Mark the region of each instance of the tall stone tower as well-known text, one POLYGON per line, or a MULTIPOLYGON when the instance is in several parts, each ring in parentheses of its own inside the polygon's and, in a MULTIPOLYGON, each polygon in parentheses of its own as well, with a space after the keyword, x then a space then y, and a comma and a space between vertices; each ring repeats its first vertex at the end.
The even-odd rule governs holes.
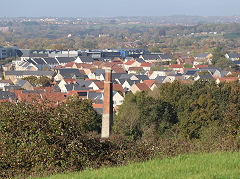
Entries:
POLYGON ((112 130, 113 120, 113 96, 112 79, 112 72, 111 68, 105 68, 105 73, 104 90, 104 94, 103 109, 102 122, 102 126, 101 137, 104 138, 108 138, 110 135, 112 130))

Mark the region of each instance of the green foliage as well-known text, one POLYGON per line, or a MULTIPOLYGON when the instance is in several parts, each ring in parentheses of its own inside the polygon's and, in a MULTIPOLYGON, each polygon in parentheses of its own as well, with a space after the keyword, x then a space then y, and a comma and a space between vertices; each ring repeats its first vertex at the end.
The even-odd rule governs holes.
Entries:
POLYGON ((206 81, 204 80, 195 82, 193 85, 184 85, 179 82, 167 83, 163 84, 152 92, 148 93, 145 92, 127 96, 122 106, 121 106, 115 122, 115 128, 118 133, 134 139, 148 139, 148 141, 154 140, 165 135, 169 135, 173 132, 187 139, 206 139, 205 132, 212 129, 211 137, 213 138, 218 135, 223 137, 227 136, 235 138, 239 136, 240 122, 240 113, 238 112, 240 109, 240 87, 239 83, 223 83, 218 85, 213 81, 206 81), (129 127, 131 126, 131 132, 129 132, 129 127), (132 123, 129 124, 130 120, 132 123))
POLYGON ((100 117, 92 107, 90 102, 86 100, 81 100, 77 98, 72 98, 56 107, 52 107, 46 104, 32 104, 16 103, 18 104, 4 103, 0 103, 0 135, 1 139, 0 144, 0 177, 12 177, 21 174, 28 174, 29 172, 51 170, 56 171, 62 169, 70 169, 74 170, 83 168, 89 165, 98 166, 97 162, 106 160, 100 157, 106 155, 104 150, 110 147, 108 143, 100 143, 97 139, 86 137, 85 134, 92 131, 100 132, 100 117))
POLYGON ((49 86, 52 80, 47 77, 43 76, 42 76, 38 78, 35 76, 28 76, 30 77, 26 77, 22 79, 25 80, 36 86, 42 86, 44 87, 49 86))
POLYGON ((147 95, 145 91, 134 95, 130 93, 126 96, 124 102, 120 107, 119 112, 114 123, 115 132, 128 137, 131 139, 138 139, 142 137, 147 138, 149 137, 153 139, 159 135, 164 133, 167 130, 174 124, 177 123, 176 114, 173 110, 172 105, 159 99, 159 100, 153 98, 147 95))
POLYGON ((192 68, 194 66, 191 64, 184 64, 184 68, 192 68))
POLYGON ((229 59, 228 59, 225 57, 226 51, 222 46, 218 46, 214 49, 213 53, 212 64, 216 67, 226 70, 230 70, 230 69, 235 67, 236 65, 229 59))

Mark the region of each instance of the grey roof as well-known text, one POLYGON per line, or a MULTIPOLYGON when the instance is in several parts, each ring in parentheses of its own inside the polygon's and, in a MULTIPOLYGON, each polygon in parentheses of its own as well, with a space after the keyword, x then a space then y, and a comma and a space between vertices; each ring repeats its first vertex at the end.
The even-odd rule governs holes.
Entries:
POLYGON ((95 101, 97 100, 101 100, 101 99, 103 95, 102 93, 98 93, 93 91, 89 91, 88 95, 88 99, 91 99, 95 101))
POLYGON ((30 63, 35 64, 33 65, 37 65, 37 63, 31 59, 26 60, 30 63))
POLYGON ((133 74, 121 74, 121 76, 117 79, 129 79, 133 76, 136 76, 133 74))
POLYGON ((5 75, 12 76, 10 75, 19 76, 27 75, 32 76, 52 76, 56 73, 53 71, 5 71, 5 75))
POLYGON ((46 65, 46 64, 42 58, 36 58, 31 60, 33 61, 38 65, 46 65))
POLYGON ((159 76, 155 78, 155 82, 158 83, 163 83, 163 82, 166 78, 166 76, 159 76))
POLYGON ((140 63, 145 63, 145 61, 141 58, 137 58, 134 60, 140 63))
POLYGON ((83 63, 90 63, 94 61, 94 59, 90 56, 79 56, 79 57, 83 63))
POLYGON ((11 85, 7 86, 4 87, 5 91, 16 90, 21 89, 21 86, 11 85))
POLYGON ((15 93, 7 91, 0 91, 0 100, 7 100, 12 99, 13 100, 17 100, 17 97, 15 93))
POLYGON ((96 69, 94 72, 94 73, 96 76, 100 76, 101 74, 104 75, 105 75, 105 70, 103 69, 96 69))
POLYGON ((77 83, 78 84, 82 87, 87 87, 93 82, 91 81, 86 81, 83 79, 80 79, 76 80, 77 83))
POLYGON ((23 87, 22 86, 29 81, 25 80, 18 80, 15 84, 15 85, 19 86, 23 87))
POLYGON ((45 60, 47 64, 51 65, 55 65, 59 64, 55 58, 49 58, 51 57, 48 58, 44 58, 44 60, 45 60))
POLYGON ((231 53, 233 54, 228 54, 229 58, 240 58, 240 54, 236 53, 231 53))
POLYGON ((160 58, 163 59, 171 59, 172 58, 170 54, 165 53, 163 54, 159 54, 160 58))
POLYGON ((229 72, 230 71, 222 71, 220 72, 221 76, 222 77, 227 76, 229 72))
POLYGON ((146 60, 153 60, 160 59, 159 55, 155 54, 145 54, 147 55, 142 55, 143 59, 146 60))
POLYGON ((62 78, 66 78, 70 79, 74 77, 77 79, 82 78, 82 79, 87 77, 86 76, 86 75, 81 74, 79 70, 78 69, 68 68, 64 68, 62 69, 58 69, 59 73, 64 77, 62 78))
POLYGON ((117 79, 121 79, 119 78, 124 74, 120 73, 112 73, 112 78, 113 80, 117 79))
POLYGON ((199 75, 200 79, 206 79, 209 80, 214 78, 210 75, 199 75))
POLYGON ((131 87, 135 82, 135 84, 140 83, 140 80, 132 80, 128 79, 123 82, 127 81, 131 87))
POLYGON ((67 90, 68 91, 81 90, 81 89, 80 85, 76 84, 66 84, 65 86, 67 90))
POLYGON ((190 76, 194 75, 199 71, 197 70, 186 70, 184 73, 184 75, 190 75, 190 76))
POLYGON ((61 63, 65 63, 72 62, 76 60, 76 58, 72 57, 57 57, 55 58, 59 61, 60 65, 61 63))
POLYGON ((182 74, 178 73, 174 74, 170 74, 167 76, 182 76, 182 74))
POLYGON ((149 78, 145 75, 135 75, 138 79, 144 81, 145 80, 149 80, 149 78))

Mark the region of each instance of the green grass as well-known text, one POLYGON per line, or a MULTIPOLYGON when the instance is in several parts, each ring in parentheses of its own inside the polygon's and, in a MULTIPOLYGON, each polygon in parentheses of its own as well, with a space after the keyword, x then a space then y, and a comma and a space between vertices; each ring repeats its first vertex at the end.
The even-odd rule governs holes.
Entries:
POLYGON ((110 179, 119 178, 140 178, 144 179, 155 178, 240 178, 240 153, 235 152, 233 153, 221 153, 207 154, 203 154, 195 155, 197 154, 187 155, 183 155, 173 158, 169 158, 161 160, 159 159, 155 159, 147 162, 130 164, 130 165, 122 167, 108 168, 104 168, 97 170, 86 170, 81 172, 75 173, 65 174, 61 174, 49 177, 47 179, 72 179, 85 178, 83 179, 92 178, 112 178, 110 179))

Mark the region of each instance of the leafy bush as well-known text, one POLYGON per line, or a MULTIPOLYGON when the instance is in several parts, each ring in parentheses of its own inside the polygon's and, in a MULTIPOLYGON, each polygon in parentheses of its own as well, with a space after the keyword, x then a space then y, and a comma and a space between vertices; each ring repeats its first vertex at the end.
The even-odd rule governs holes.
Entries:
POLYGON ((100 116, 93 109, 90 101, 72 98, 66 102, 56 107, 49 107, 49 105, 43 104, 29 104, 19 103, 15 104, 9 103, 1 103, 0 106, 0 160, 0 177, 12 177, 20 173, 24 174, 30 172, 32 173, 46 170, 79 169, 86 167, 92 162, 98 160, 93 160, 91 159, 99 157, 100 162, 102 160, 101 155, 104 156, 105 148, 110 148, 109 144, 101 143, 95 139, 85 137, 85 134, 92 131, 100 132, 100 116))

